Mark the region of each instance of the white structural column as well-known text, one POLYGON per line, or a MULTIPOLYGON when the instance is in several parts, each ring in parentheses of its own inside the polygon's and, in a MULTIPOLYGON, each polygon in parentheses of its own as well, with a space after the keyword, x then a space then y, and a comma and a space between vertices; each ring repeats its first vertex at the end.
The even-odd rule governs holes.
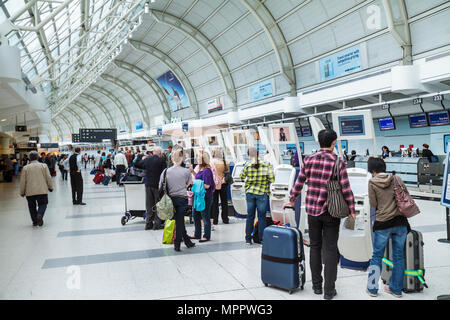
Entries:
POLYGON ((89 116, 92 120, 96 128, 100 128, 100 126, 97 117, 93 114, 91 110, 85 106, 85 105, 78 101, 74 101, 73 104, 77 106, 89 116))
POLYGON ((79 128, 86 128, 86 125, 84 121, 79 115, 79 114, 75 112, 70 108, 65 109, 74 117, 76 118, 79 124, 79 128))
POLYGON ((129 40, 129 42, 133 48, 141 52, 152 56, 156 58, 161 62, 167 66, 175 75, 183 85, 189 100, 190 104, 193 109, 197 119, 199 119, 199 110, 196 95, 194 90, 190 81, 184 72, 175 61, 166 54, 160 50, 152 46, 142 42, 134 40, 129 40))
POLYGON ((405 1, 403 0, 383 0, 383 4, 385 11, 388 25, 391 33, 395 40, 396 40, 403 50, 403 65, 412 65, 412 46, 410 30, 407 13, 405 1))
POLYGON ((260 0, 241 0, 242 2, 247 8, 256 18, 260 23, 272 44, 280 67, 280 72, 282 75, 288 82, 290 86, 290 96, 296 96, 296 77, 291 54, 284 36, 277 23, 270 12, 260 0))
POLYGON ((98 92, 110 99, 120 111, 122 115, 125 122, 125 124, 129 133, 133 132, 132 131, 132 128, 130 119, 125 107, 123 104, 113 93, 106 89, 97 85, 93 84, 92 83, 90 87, 89 88, 98 92))
POLYGON ((139 68, 135 66, 124 61, 116 60, 114 62, 116 66, 124 70, 131 72, 147 83, 148 86, 150 86, 157 96, 160 103, 163 109, 164 114, 170 123, 171 117, 171 113, 170 106, 167 100, 167 98, 162 89, 153 78, 150 77, 146 72, 139 68))
MULTIPOLYGON (((97 106, 105 116, 107 119, 110 126, 110 128, 117 128, 116 123, 113 119, 110 112, 106 108, 106 107, 101 104, 102 103, 90 95, 86 94, 87 93, 82 93, 80 96, 80 97, 85 99, 97 106)), ((115 104, 112 105, 116 106, 115 104)))
POLYGON ((101 78, 108 82, 109 82, 125 90, 132 98, 136 103, 137 104, 141 114, 143 122, 144 122, 146 129, 150 129, 150 122, 146 107, 139 95, 137 94, 133 88, 123 81, 112 76, 107 74, 102 74, 101 78))
POLYGON ((231 101, 233 110, 237 112, 237 99, 234 81, 227 65, 222 56, 217 49, 207 37, 197 29, 182 19, 167 13, 155 10, 151 10, 150 13, 158 22, 168 25, 181 32, 190 38, 204 50, 214 64, 222 81, 224 87, 225 93, 231 101))

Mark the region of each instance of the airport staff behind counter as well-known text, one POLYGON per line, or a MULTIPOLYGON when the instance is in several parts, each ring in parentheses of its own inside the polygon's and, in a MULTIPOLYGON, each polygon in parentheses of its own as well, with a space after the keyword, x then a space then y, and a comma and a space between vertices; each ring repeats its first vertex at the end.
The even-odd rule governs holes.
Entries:
POLYGON ((434 155, 432 151, 430 150, 429 149, 429 145, 425 143, 423 144, 422 157, 424 157, 428 158, 429 161, 432 162, 432 156, 434 155))

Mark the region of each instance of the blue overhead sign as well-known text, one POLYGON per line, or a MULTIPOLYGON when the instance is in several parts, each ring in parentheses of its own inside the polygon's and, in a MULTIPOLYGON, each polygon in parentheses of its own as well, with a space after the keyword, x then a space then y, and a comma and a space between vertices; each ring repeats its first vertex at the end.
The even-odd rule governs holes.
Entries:
POLYGON ((360 46, 359 45, 344 50, 340 52, 320 60, 320 71, 321 81, 326 81, 358 71, 362 70, 362 58, 360 46))
POLYGON ((188 124, 187 122, 183 122, 182 125, 182 131, 184 132, 188 132, 189 130, 188 124))
POLYGON ((157 136, 161 137, 163 135, 162 128, 157 128, 157 136))

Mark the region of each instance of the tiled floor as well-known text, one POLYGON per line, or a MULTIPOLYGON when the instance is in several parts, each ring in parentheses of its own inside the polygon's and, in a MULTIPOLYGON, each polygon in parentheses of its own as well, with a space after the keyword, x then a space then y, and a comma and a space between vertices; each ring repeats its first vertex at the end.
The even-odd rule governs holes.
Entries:
MULTIPOLYGON (((107 187, 93 184, 91 176, 85 171, 85 206, 72 206, 71 201, 70 181, 64 182, 59 175, 55 178, 55 191, 49 195, 49 204, 42 228, 32 227, 25 199, 18 195, 18 183, 0 183, 0 299, 177 299, 186 300, 209 299, 323 299, 312 292, 309 268, 309 249, 306 247, 307 279, 306 289, 289 295, 286 291, 264 286, 260 279, 260 263, 261 245, 246 246, 243 239, 245 226, 244 220, 232 218, 229 225, 219 224, 212 233, 212 241, 188 250, 182 245, 182 253, 174 253, 173 246, 161 244, 163 230, 145 232, 143 218, 137 218, 123 227, 120 222, 124 209, 124 198, 122 189, 113 184, 107 187)), ((410 220, 412 227, 423 232, 425 243, 425 254, 426 278, 429 288, 420 293, 404 295, 403 299, 435 299, 438 295, 450 293, 450 244, 439 243, 437 239, 445 237, 445 209, 437 202, 417 201, 423 213, 410 220)), ((367 273, 338 268, 337 299, 372 299, 365 292, 367 273)), ((377 299, 396 299, 382 292, 377 299)), ((193 234, 193 225, 187 224, 188 233, 193 234)))

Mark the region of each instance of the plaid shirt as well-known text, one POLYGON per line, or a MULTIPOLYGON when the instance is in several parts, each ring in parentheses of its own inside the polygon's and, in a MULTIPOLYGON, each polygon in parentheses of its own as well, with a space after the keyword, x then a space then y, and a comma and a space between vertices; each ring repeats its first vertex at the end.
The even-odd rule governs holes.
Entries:
POLYGON ((270 164, 266 162, 259 159, 259 167, 260 168, 256 169, 251 166, 256 163, 255 159, 246 163, 240 177, 243 180, 245 180, 245 192, 259 195, 270 194, 270 184, 274 182, 274 175, 273 170, 270 164))
MULTIPOLYGON (((322 214, 327 211, 327 195, 328 197, 327 182, 330 180, 332 172, 337 155, 330 151, 321 149, 320 151, 310 156, 306 157, 294 187, 290 190, 290 201, 293 202, 298 198, 306 180, 308 186, 306 198, 306 213, 312 216, 317 216, 322 214)), ((339 172, 340 178, 340 183, 344 197, 349 207, 351 213, 355 213, 354 197, 350 185, 346 169, 344 162, 341 157, 339 164, 340 164, 339 172)))

